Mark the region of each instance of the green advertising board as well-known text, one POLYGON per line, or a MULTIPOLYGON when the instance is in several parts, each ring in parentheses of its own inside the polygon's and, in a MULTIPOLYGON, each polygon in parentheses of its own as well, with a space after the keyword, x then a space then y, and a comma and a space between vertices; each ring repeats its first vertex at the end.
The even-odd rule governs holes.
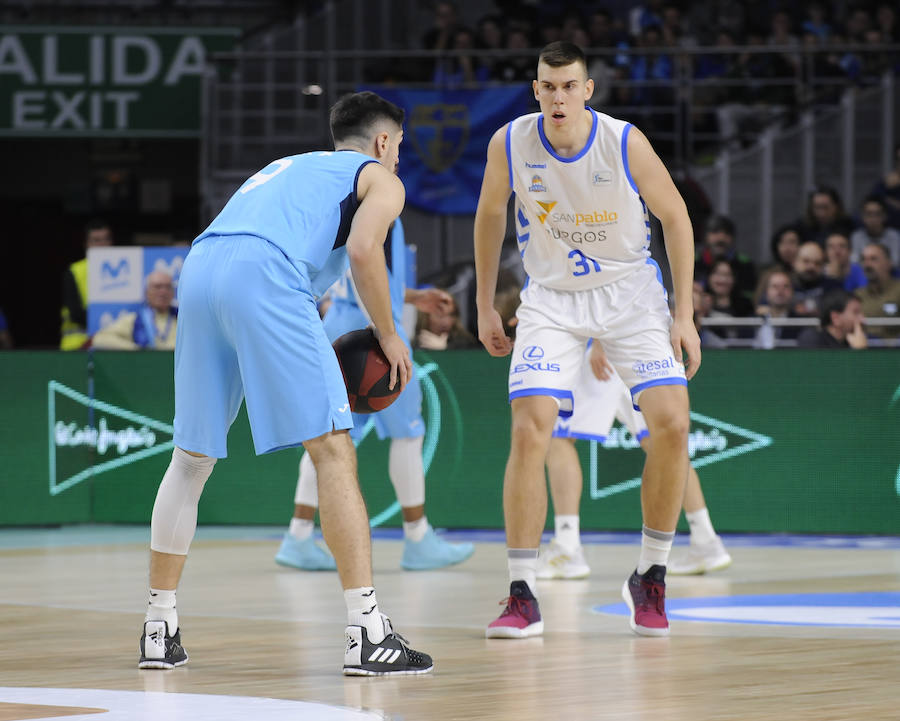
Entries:
POLYGON ((186 137, 199 136, 201 129, 201 84, 210 52, 232 50, 239 31, 226 28, 206 29, 184 28, 7 26, 0 30, 0 135, 21 137, 32 136, 123 136, 186 137))
MULTIPOLYGON (((724 532, 766 532, 900 534, 900 356, 894 351, 710 351, 705 352, 702 370, 691 384, 692 417, 689 449, 718 529, 724 532)), ((173 403, 172 356, 168 353, 114 353, 0 352, 0 430, 3 460, 0 464, 0 526, 84 522, 148 523, 157 487, 171 456, 173 403)), ((440 527, 502 528, 502 477, 509 445, 509 408, 506 398, 507 359, 494 359, 479 350, 416 353, 427 429, 424 445, 429 518, 440 527)), ((259 457, 254 455, 246 414, 242 411, 231 431, 227 458, 219 461, 200 502, 200 523, 282 524, 290 517, 300 451, 288 450, 259 457)), ((644 455, 627 431, 617 425, 603 443, 579 442, 585 481, 581 509, 584 530, 633 530, 640 527, 640 476, 644 455)), ((400 518, 387 475, 387 445, 369 429, 358 449, 361 482, 374 525, 399 525, 400 518)))

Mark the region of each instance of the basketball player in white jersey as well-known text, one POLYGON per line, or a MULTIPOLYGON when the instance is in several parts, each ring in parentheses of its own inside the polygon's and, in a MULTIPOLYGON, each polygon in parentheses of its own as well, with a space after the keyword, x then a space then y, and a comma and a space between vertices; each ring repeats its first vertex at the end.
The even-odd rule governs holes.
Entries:
POLYGON ((688 470, 687 436, 689 424, 688 382, 700 365, 700 341, 693 322, 692 286, 694 245, 691 225, 684 202, 646 137, 630 124, 596 112, 585 106, 593 91, 582 50, 569 42, 554 42, 541 51, 533 91, 542 111, 521 117, 500 128, 491 139, 474 228, 479 339, 494 357, 513 353, 509 376, 509 393, 512 411, 511 447, 504 480, 504 505, 510 590, 505 611, 487 627, 487 637, 516 638, 538 635, 544 630, 535 591, 538 548, 548 508, 543 466, 556 417, 570 415, 587 340, 594 337, 630 390, 634 405, 644 413, 653 440, 643 474, 641 495, 644 527, 638 566, 622 587, 633 631, 643 635, 668 635, 664 604, 666 567, 683 496, 688 470), (529 281, 522 293, 514 349, 493 304, 501 250, 506 228, 507 204, 511 191, 516 195, 517 240, 529 281), (650 231, 648 209, 661 221, 674 285, 674 317, 649 255, 650 231))
MULTIPOLYGON (((643 415, 633 407, 629 390, 607 360, 599 343, 591 343, 574 394, 575 413, 568 419, 558 418, 548 450, 546 464, 554 512, 554 535, 548 547, 540 553, 537 574, 538 580, 580 579, 591 574, 580 542, 580 518, 579 513, 583 484, 581 464, 575 445, 577 439, 606 443, 615 420, 621 423, 646 453, 651 441, 643 415)), ((690 530, 690 545, 687 553, 679 559, 671 559, 666 571, 679 575, 701 574, 727 568, 733 561, 713 527, 696 470, 689 464, 683 507, 690 530)))

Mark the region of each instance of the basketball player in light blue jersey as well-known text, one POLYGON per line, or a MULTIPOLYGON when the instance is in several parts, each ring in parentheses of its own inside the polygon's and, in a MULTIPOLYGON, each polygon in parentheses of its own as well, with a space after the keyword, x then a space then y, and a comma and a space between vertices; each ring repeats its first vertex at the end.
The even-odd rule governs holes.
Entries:
POLYGON ((370 535, 366 510, 358 485, 355 450, 347 431, 353 425, 340 367, 318 314, 315 299, 342 274, 348 259, 356 287, 371 316, 381 346, 391 366, 390 386, 407 384, 413 372, 409 352, 393 321, 383 248, 389 226, 402 210, 406 193, 396 173, 402 136, 403 110, 369 91, 345 96, 333 106, 330 119, 336 151, 307 153, 276 160, 246 180, 210 225, 195 240, 184 264, 178 290, 179 314, 175 352, 175 451, 158 490, 151 521, 150 595, 140 646, 139 669, 169 669, 189 660, 181 642, 175 595, 196 526, 198 501, 217 459, 227 456, 226 438, 244 397, 257 454, 304 445, 318 471, 322 530, 336 561, 348 614, 343 672, 348 675, 418 674, 432 670, 431 657, 410 649, 379 610, 372 582, 370 535))
POLYGON ((700 341, 693 322, 693 233, 686 207, 666 169, 645 136, 631 124, 585 107, 594 90, 582 49, 568 42, 553 42, 541 51, 532 88, 541 111, 519 117, 499 129, 490 140, 474 228, 479 338, 492 356, 512 355, 508 384, 512 415, 511 445, 505 474, 503 499, 510 589, 505 611, 486 628, 487 637, 520 638, 542 634, 543 624, 535 591, 538 549, 547 511, 544 465, 556 417, 572 415, 575 400, 572 391, 582 367, 587 340, 595 338, 630 391, 633 404, 644 413, 652 440, 641 485, 643 528, 641 549, 636 567, 621 589, 630 611, 630 627, 641 635, 663 636, 670 632, 665 610, 665 573, 688 473, 689 402, 686 384, 700 366, 700 341), (518 312, 514 348, 494 304, 500 252, 506 229, 508 200, 515 193, 517 241, 528 280, 518 312), (661 221, 673 280, 674 316, 650 255, 650 211, 661 221))
MULTIPOLYGON (((425 470, 423 465, 422 450, 425 427, 421 412, 422 394, 414 371, 410 381, 394 402, 385 409, 369 416, 354 415, 351 436, 357 444, 362 438, 361 433, 368 418, 372 418, 378 438, 391 438, 388 472, 400 506, 403 520, 404 546, 401 566, 408 570, 427 570, 455 564, 465 560, 475 551, 472 543, 450 544, 435 533, 425 514, 425 470)), ((302 456, 295 498, 295 512, 275 559, 280 564, 306 570, 333 570, 336 564, 330 553, 316 544, 312 534, 318 499, 315 468, 308 453, 302 456)), ((450 308, 454 300, 447 292, 436 288, 416 289, 406 287, 406 247, 402 224, 399 217, 390 230, 385 247, 394 324, 410 351, 411 347, 403 329, 401 316, 404 302, 409 302, 422 312, 436 312, 450 308)), ((345 333, 368 326, 372 321, 359 302, 350 273, 346 273, 329 291, 331 303, 324 318, 325 332, 332 342, 345 333)))

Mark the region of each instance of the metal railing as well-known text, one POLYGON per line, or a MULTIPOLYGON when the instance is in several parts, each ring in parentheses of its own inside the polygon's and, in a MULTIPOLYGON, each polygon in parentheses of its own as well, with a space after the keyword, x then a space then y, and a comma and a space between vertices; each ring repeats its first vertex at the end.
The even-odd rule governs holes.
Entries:
MULTIPOLYGON (((892 161, 900 99, 892 73, 859 78, 860 86, 845 79, 816 75, 816 57, 833 52, 878 53, 900 58, 900 45, 871 48, 850 45, 823 49, 765 46, 726 48, 641 48, 590 50, 590 60, 605 59, 611 64, 667 54, 677 59, 673 78, 661 81, 612 78, 608 89, 620 99, 604 109, 641 126, 666 158, 674 175, 692 176, 704 190, 715 210, 733 215, 739 229, 741 249, 758 261, 767 261, 772 228, 801 215, 806 191, 817 181, 839 186, 849 207, 854 207, 862 192, 886 170, 892 161), (740 88, 747 80, 693 78, 699 60, 710 55, 733 56, 739 53, 760 56, 791 52, 803 60, 795 76, 760 81, 763 86, 790 90, 792 103, 765 112, 764 126, 749 149, 732 150, 735 140, 703 125, 721 107, 708 96, 715 88, 740 88), (667 104, 626 104, 627 92, 659 90, 671 100, 667 104)), ((339 96, 369 81, 372 68, 416 68, 467 56, 500 61, 517 57, 536 58, 538 50, 477 52, 432 52, 409 50, 337 50, 335 13, 324 14, 320 50, 293 51, 265 49, 275 43, 262 37, 259 50, 214 54, 204 85, 204 125, 202 164, 204 215, 216 214, 240 181, 275 158, 329 145, 328 109, 339 96)), ((447 247, 457 242, 447 223, 434 224, 421 216, 423 226, 438 227, 440 250, 434 258, 458 258, 464 250, 447 247)), ((406 83, 407 87, 435 87, 434 83, 406 83)), ((426 265, 422 269, 426 274, 438 268, 426 265)), ((493 81, 477 87, 502 85, 493 81)))

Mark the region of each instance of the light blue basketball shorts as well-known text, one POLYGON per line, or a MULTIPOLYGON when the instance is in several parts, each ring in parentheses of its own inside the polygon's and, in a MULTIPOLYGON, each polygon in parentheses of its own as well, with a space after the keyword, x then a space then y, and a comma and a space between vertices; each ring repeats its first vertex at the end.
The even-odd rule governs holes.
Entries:
POLYGON ((249 236, 208 237, 192 247, 184 263, 178 288, 179 311, 175 352, 175 404, 174 443, 182 449, 218 458, 227 457, 226 435, 239 410, 244 397, 257 455, 293 446, 336 429, 352 428, 349 403, 340 368, 318 313, 306 276, 290 263, 281 250, 261 238, 249 236))
MULTIPOLYGON (((425 431, 424 421, 421 413, 422 403, 422 393, 415 370, 406 387, 393 403, 382 411, 367 415, 353 414, 354 429, 350 432, 354 440, 358 440, 363 428, 370 418, 373 422, 378 438, 413 438, 423 436, 425 431)), ((367 327, 369 321, 356 305, 335 301, 328 310, 324 320, 325 331, 331 343, 345 333, 367 327)), ((397 324, 397 331, 413 355, 410 343, 402 327, 397 324)))

